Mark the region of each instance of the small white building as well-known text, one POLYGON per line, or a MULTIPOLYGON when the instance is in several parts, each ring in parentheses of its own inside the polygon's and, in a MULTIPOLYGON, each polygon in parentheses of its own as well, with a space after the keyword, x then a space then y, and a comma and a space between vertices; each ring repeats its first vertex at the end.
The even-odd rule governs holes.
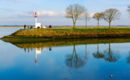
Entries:
POLYGON ((33 28, 46 28, 46 26, 44 26, 40 23, 35 23, 35 27, 33 28))

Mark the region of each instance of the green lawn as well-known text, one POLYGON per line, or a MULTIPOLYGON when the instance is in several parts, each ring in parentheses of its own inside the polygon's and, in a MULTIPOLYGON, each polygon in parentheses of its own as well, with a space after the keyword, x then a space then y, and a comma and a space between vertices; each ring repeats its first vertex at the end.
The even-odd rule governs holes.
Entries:
POLYGON ((98 32, 111 31, 130 31, 130 27, 111 27, 110 29, 107 27, 76 27, 74 30, 73 27, 55 27, 51 29, 54 29, 52 30, 59 31, 65 31, 69 32, 67 31, 71 32, 69 31, 78 32, 96 32, 94 31, 98 32))

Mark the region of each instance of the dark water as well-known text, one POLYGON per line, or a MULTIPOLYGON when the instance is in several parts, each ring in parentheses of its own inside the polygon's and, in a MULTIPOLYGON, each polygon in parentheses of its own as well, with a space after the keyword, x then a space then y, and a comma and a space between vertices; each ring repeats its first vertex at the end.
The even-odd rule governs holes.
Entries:
POLYGON ((0 80, 130 80, 130 43, 110 43, 102 44, 104 43, 96 44, 85 44, 79 45, 75 44, 67 46, 48 47, 28 48, 21 48, 15 45, 1 41, 0 42, 0 80))

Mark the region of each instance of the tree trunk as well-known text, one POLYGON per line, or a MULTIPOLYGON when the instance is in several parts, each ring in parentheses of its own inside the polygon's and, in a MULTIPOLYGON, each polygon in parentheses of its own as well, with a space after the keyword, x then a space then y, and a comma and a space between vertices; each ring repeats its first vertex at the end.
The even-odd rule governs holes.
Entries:
POLYGON ((109 30, 111 26, 111 22, 109 22, 109 30))
POLYGON ((98 21, 98 28, 99 26, 99 19, 98 21))
POLYGON ((76 26, 76 25, 74 22, 73 27, 74 30, 76 26))
POLYGON ((76 22, 77 21, 73 22, 73 29, 77 28, 76 27, 76 22))
POLYGON ((88 20, 86 18, 86 27, 88 27, 88 20))

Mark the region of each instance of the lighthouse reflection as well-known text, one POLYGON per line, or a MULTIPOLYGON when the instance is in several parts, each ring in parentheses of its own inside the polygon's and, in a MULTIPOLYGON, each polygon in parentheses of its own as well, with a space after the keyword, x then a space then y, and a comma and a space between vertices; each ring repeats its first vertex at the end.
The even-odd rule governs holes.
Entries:
POLYGON ((36 48, 35 51, 35 64, 39 63, 38 62, 38 55, 41 55, 42 51, 42 48, 36 48))
MULTIPOLYGON (((24 48, 24 51, 28 53, 32 52, 31 51, 35 50, 35 64, 38 64, 38 56, 39 56, 43 53, 45 53, 43 52, 47 49, 45 48, 33 48, 35 49, 31 48, 24 48)), ((49 52, 50 51, 53 49, 49 48, 49 52)))

